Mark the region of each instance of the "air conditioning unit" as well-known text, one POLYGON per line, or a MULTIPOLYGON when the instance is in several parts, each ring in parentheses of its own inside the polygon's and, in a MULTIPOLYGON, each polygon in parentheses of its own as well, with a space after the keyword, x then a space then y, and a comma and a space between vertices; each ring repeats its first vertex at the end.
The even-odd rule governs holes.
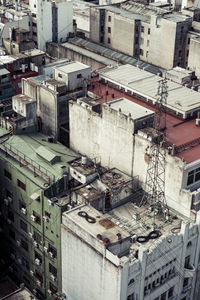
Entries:
POLYGON ((72 205, 68 204, 67 205, 67 210, 71 210, 72 209, 72 205))
POLYGON ((22 264, 22 262, 21 258, 18 258, 17 260, 20 265, 22 264))
POLYGON ((56 277, 52 274, 50 276, 52 281, 56 281, 56 277))
POLYGON ((48 252, 48 247, 44 246, 44 248, 43 248, 46 253, 48 252))
POLYGON ((49 288, 48 291, 47 291, 49 295, 51 295, 52 297, 53 294, 51 290, 49 288))
POLYGON ((52 258, 54 258, 54 256, 52 252, 49 252, 49 256, 52 258))
POLYGON ((39 286, 41 286, 41 281, 40 280, 36 280, 36 284, 39 286))
POLYGON ((9 219, 7 219, 8 224, 11 224, 13 222, 9 219))
POLYGON ((7 205, 8 207, 9 202, 7 198, 5 198, 4 201, 5 205, 7 205))
POLYGON ((27 212, 26 208, 21 208, 21 211, 25 216, 27 212))
POLYGON ((10 204, 11 202, 12 204, 12 198, 8 196, 7 198, 10 204))
POLYGON ((14 260, 15 258, 15 254, 13 253, 12 252, 10 256, 11 258, 12 259, 14 260))
POLYGON ((133 235, 133 237, 132 235, 130 239, 131 243, 135 243, 137 239, 137 235, 133 235))
POLYGON ((31 215, 31 219, 34 223, 36 221, 36 217, 33 215, 31 215))
POLYGON ((16 241, 18 247, 21 246, 21 241, 19 240, 16 241))
POLYGON ((36 248, 38 245, 39 244, 35 241, 33 241, 33 244, 36 248))
POLYGON ((52 201, 49 199, 48 198, 48 202, 49 206, 53 205, 52 201))
POLYGON ((46 223, 50 221, 49 220, 46 216, 43 216, 44 223, 45 221, 46 223))
POLYGON ((32 239, 33 238, 33 234, 30 232, 28 233, 30 238, 32 239))
POLYGON ((33 276, 34 275, 34 271, 32 270, 30 270, 30 275, 33 276))
POLYGON ((41 264, 39 259, 36 258, 35 261, 36 264, 39 265, 41 264))

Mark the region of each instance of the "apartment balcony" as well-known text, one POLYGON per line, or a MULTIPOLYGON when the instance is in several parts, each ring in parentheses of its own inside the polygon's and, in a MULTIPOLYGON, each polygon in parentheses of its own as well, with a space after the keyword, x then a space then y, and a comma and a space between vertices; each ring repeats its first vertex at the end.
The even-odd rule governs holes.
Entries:
POLYGON ((190 265, 188 265, 188 266, 184 268, 184 277, 187 278, 193 278, 195 271, 196 271, 194 266, 190 265))

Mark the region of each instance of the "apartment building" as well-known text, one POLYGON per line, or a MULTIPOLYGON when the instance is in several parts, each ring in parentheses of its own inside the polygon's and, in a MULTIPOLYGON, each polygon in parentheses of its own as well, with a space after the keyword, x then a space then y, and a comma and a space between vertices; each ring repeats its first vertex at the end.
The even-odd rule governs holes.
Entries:
MULTIPOLYGON (((62 258, 63 274, 62 279, 63 291, 69 300, 87 299, 108 300, 162 300, 173 299, 182 300, 191 299, 195 300, 199 299, 199 285, 198 281, 199 275, 198 266, 200 242, 199 237, 199 216, 196 224, 176 216, 178 212, 171 213, 171 222, 156 217, 157 229, 152 231, 152 214, 148 205, 139 207, 132 201, 111 210, 103 214, 89 204, 80 204, 63 214, 62 232, 62 258)), ((115 187, 120 184, 115 178, 115 187)))
POLYGON ((1 218, 0 222, 2 239, 1 250, 1 256, 6 262, 12 275, 19 283, 23 283, 40 299, 54 299, 61 296, 61 228, 60 228, 62 212, 66 210, 70 201, 68 194, 69 184, 68 167, 68 162, 76 158, 76 154, 64 146, 58 143, 54 143, 46 136, 36 131, 32 123, 33 117, 33 106, 35 106, 35 101, 28 97, 19 97, 15 96, 13 103, 13 108, 20 112, 1 117, 1 151, 0 156, 1 172, 0 176, 1 200, 0 202, 1 218))
POLYGON ((117 6, 112 6, 90 7, 90 39, 95 42, 99 43, 116 50, 121 51, 129 55, 152 64, 166 69, 170 69, 176 66, 186 67, 185 57, 187 32, 191 27, 192 21, 192 17, 170 12, 167 10, 149 5, 148 6, 130 1, 127 1, 117 6))

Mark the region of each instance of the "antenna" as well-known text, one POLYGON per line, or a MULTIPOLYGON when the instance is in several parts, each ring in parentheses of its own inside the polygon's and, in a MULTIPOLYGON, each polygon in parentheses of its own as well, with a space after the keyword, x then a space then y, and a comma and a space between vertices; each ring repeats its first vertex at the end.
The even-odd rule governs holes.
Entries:
POLYGON ((140 203, 140 207, 144 203, 149 203, 150 207, 154 213, 153 227, 156 228, 155 219, 155 215, 163 215, 167 220, 169 217, 169 210, 166 203, 165 194, 165 155, 166 157, 165 149, 163 147, 165 140, 166 118, 166 114, 165 107, 167 99, 168 94, 167 89, 167 83, 165 79, 163 79, 158 82, 159 83, 158 87, 156 109, 157 107, 156 113, 154 127, 155 128, 152 135, 152 139, 151 144, 148 151, 149 161, 145 184, 145 191, 142 199, 140 203))

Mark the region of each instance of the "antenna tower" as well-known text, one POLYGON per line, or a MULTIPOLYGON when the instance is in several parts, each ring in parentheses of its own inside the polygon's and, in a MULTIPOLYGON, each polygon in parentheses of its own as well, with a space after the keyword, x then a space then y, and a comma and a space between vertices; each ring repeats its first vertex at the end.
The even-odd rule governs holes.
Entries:
POLYGON ((165 194, 165 151, 162 146, 164 145, 165 139, 166 117, 165 105, 167 102, 168 91, 167 90, 167 83, 165 79, 161 79, 159 83, 157 94, 156 113, 154 125, 155 130, 154 131, 148 153, 149 157, 149 163, 147 172, 146 176, 145 187, 145 191, 142 199, 140 203, 140 207, 144 203, 148 203, 153 211, 154 213, 154 220, 153 225, 155 229, 155 215, 163 215, 167 219, 169 216, 169 210, 166 203, 165 194))

